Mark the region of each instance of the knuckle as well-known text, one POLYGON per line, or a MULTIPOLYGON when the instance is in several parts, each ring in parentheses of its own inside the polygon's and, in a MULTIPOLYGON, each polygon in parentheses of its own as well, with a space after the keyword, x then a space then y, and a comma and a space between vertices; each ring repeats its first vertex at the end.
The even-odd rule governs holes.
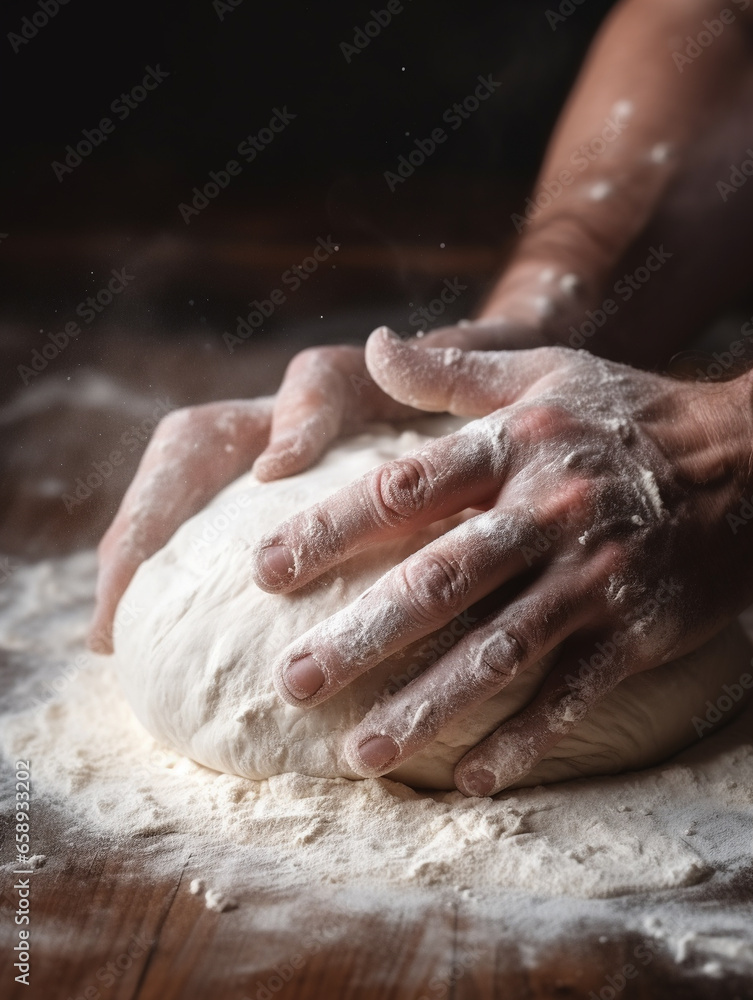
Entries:
POLYGON ((474 660, 474 669, 475 679, 482 688, 490 688, 495 690, 504 685, 515 676, 516 672, 514 665, 487 652, 483 652, 474 660))
POLYGON ((511 438, 521 445, 538 445, 562 435, 565 431, 569 430, 572 423, 572 418, 562 407, 553 403, 542 402, 527 404, 518 408, 509 415, 508 428, 511 438))
POLYGON ((305 541, 306 547, 317 553, 340 554, 344 547, 343 536, 326 506, 321 504, 299 519, 294 518, 285 524, 285 531, 279 533, 278 537, 290 545, 295 545, 299 539, 305 541))
POLYGON ((434 493, 433 476, 425 463, 416 457, 408 457, 387 464, 376 471, 371 485, 377 519, 391 525, 397 524, 425 510, 431 503, 434 493))
POLYGON ((533 645, 532 637, 525 634, 521 629, 508 626, 501 634, 501 641, 498 645, 498 657, 494 658, 503 664, 503 669, 512 675, 516 673, 520 666, 529 659, 533 645))
MULTIPOLYGON (((584 479, 559 483, 553 488, 550 480, 547 485, 549 494, 535 505, 526 507, 525 523, 522 529, 523 545, 541 554, 548 551, 552 554, 576 532, 585 538, 589 536, 598 504, 598 497, 593 485, 584 479)), ((545 494, 543 490, 538 495, 545 494)))
POLYGON ((336 346, 314 346, 301 350, 291 362, 290 369, 293 373, 321 366, 325 366, 329 368, 337 366, 344 356, 344 348, 336 346))
POLYGON ((528 635, 517 626, 508 625, 487 636, 477 649, 471 663, 474 681, 483 689, 499 690, 515 677, 523 666, 531 659, 538 645, 533 635, 528 635))
POLYGON ((561 483, 548 500, 545 506, 538 511, 535 520, 540 528, 545 529, 547 525, 553 523, 567 526, 573 524, 579 525, 590 518, 593 512, 593 494, 592 483, 580 476, 577 480, 561 483))
POLYGON ((630 545, 628 540, 610 537, 600 543, 593 564, 593 572, 596 580, 600 582, 606 582, 616 577, 622 577, 629 560, 630 545))
POLYGON ((201 408, 197 406, 187 406, 173 410, 160 419, 155 431, 155 436, 168 437, 172 438, 195 429, 202 420, 201 408))
POLYGON ((463 602, 470 589, 470 581, 459 562, 454 559, 438 553, 431 553, 408 561, 403 572, 405 586, 414 615, 419 621, 432 623, 438 620, 445 620, 449 612, 463 602))

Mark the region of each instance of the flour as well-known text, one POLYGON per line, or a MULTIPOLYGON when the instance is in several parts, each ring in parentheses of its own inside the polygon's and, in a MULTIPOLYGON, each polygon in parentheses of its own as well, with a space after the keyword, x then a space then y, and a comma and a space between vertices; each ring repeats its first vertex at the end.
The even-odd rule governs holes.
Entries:
POLYGON ((62 670, 80 656, 93 593, 95 562, 92 552, 17 569, 0 594, 0 639, 19 669, 11 695, 15 704, 31 706, 6 714, 2 730, 2 750, 8 757, 32 760, 35 794, 61 804, 83 827, 123 839, 179 833, 200 846, 211 830, 215 853, 197 850, 205 859, 207 884, 216 892, 212 869, 221 866, 222 851, 246 851, 250 868, 281 889, 302 883, 442 888, 479 898, 505 890, 548 896, 594 898, 687 887, 743 869, 750 861, 753 808, 753 748, 750 737, 751 712, 668 764, 635 774, 521 790, 492 799, 468 799, 458 793, 420 793, 389 779, 354 781, 285 774, 260 782, 211 771, 159 746, 138 724, 118 686, 110 661, 87 653, 73 673, 62 670))

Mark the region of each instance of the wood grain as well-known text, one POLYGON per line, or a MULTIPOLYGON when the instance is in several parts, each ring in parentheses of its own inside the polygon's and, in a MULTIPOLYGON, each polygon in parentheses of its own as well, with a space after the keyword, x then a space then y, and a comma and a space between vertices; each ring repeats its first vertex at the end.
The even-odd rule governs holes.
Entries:
MULTIPOLYGON (((281 899, 267 886, 239 896, 237 909, 215 914, 187 889, 196 860, 179 836, 124 841, 91 840, 71 827, 63 809, 48 801, 33 802, 34 852, 48 855, 48 862, 32 876, 32 986, 14 983, 11 950, 15 941, 13 877, 7 862, 2 870, 0 996, 9 1000, 25 998, 107 1000, 270 1000, 275 997, 309 1000, 497 999, 596 998, 612 1000, 610 983, 633 958, 641 938, 616 930, 619 914, 650 912, 651 901, 619 900, 580 904, 552 947, 532 964, 528 956, 537 925, 523 922, 515 894, 501 895, 495 917, 441 891, 402 903, 387 893, 349 915, 317 885, 302 889, 298 897, 281 899)), ((294 349, 320 335, 310 331, 297 339, 261 342, 234 357, 201 352, 207 331, 160 337, 113 329, 87 344, 77 345, 52 374, 61 381, 87 367, 113 387, 113 399, 84 407, 74 392, 27 411, 21 408, 3 424, 0 551, 34 559, 94 544, 110 519, 141 452, 130 453, 127 463, 81 508, 69 514, 61 501, 61 488, 109 451, 135 415, 119 406, 118 391, 140 393, 145 413, 155 397, 167 396, 177 404, 272 391, 294 349)), ((652 961, 613 995, 622 999, 718 1000, 753 997, 751 981, 697 977, 660 949, 652 961)), ((677 892, 677 907, 738 909, 743 926, 750 919, 753 890, 750 878, 677 892)), ((450 271, 490 271, 488 248, 478 247, 465 261, 453 255, 450 271)), ((254 249, 217 245, 217 254, 249 268, 261 262, 254 249)), ((0 861, 11 857, 11 814, 0 818, 0 861)), ((276 268, 303 249, 295 245, 265 258, 276 268)), ((352 251, 348 267, 369 269, 368 254, 352 251)), ((5 373, 19 355, 18 338, 7 343, 5 373)), ((420 264, 443 271, 449 264, 437 256, 420 264)), ((542 923, 547 915, 547 901, 539 903, 542 923)))

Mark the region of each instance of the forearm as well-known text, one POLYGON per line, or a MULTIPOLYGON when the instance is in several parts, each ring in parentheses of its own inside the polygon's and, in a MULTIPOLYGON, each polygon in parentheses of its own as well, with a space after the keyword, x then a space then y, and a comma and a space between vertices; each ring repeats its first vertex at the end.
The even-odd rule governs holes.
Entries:
MULTIPOLYGON (((569 323, 603 300, 605 288, 624 254, 656 213, 670 185, 687 166, 690 152, 728 109, 749 72, 753 3, 731 1, 722 21, 718 0, 629 0, 618 7, 602 28, 556 127, 526 211, 512 217, 521 235, 511 262, 480 313, 485 317, 509 310, 509 301, 535 297, 549 339, 566 342, 569 323), (688 35, 694 40, 706 28, 703 21, 712 21, 718 33, 694 60, 687 57, 688 35), (542 270, 550 277, 545 288, 541 286, 542 270)), ((602 340, 600 351, 609 352, 602 340)))

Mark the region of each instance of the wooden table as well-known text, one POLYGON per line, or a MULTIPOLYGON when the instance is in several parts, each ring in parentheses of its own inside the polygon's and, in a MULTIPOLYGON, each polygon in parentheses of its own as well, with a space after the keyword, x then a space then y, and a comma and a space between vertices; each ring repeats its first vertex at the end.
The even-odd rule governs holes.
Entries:
MULTIPOLYGON (((525 946, 534 928, 519 921, 513 893, 500 898, 501 920, 443 892, 416 894, 380 907, 379 897, 356 917, 343 909, 337 896, 314 886, 301 897, 300 915, 280 929, 273 920, 281 901, 260 887, 233 910, 215 914, 186 890, 195 865, 187 844, 176 835, 119 843, 70 835, 64 814, 50 803, 37 800, 34 807, 34 851, 50 858, 33 876, 32 986, 13 983, 6 946, 16 940, 12 918, 16 903, 9 869, 12 817, 6 810, 0 826, 3 869, 1 997, 175 1000, 295 997, 323 1000, 330 998, 479 998, 610 997, 622 969, 632 958, 641 938, 619 931, 620 918, 642 906, 629 898, 575 905, 570 923, 534 967, 527 962, 525 946), (319 915, 320 948, 301 948, 314 913, 319 915)), ((0 496, 0 550, 14 558, 34 559, 94 544, 111 517, 142 449, 135 451, 80 512, 67 513, 60 500, 60 490, 115 444, 126 427, 147 418, 159 398, 175 405, 273 390, 293 349, 309 341, 339 339, 343 330, 366 326, 374 316, 367 311, 335 314, 328 330, 291 319, 283 339, 261 338, 232 357, 218 349, 222 331, 199 325, 164 338, 114 319, 94 337, 76 343, 40 381, 22 388, 13 367, 34 342, 34 331, 5 330, 0 354, 5 360, 3 380, 15 402, 3 409, 0 496), (139 394, 125 410, 121 404, 128 392, 139 394)), ((752 981, 700 979, 689 975, 661 950, 646 968, 613 994, 622 998, 753 998, 752 981)), ((714 888, 702 884, 675 894, 677 907, 719 907, 739 912, 741 921, 752 920, 753 867, 747 876, 714 888)), ((493 268, 493 257, 482 248, 450 262, 450 270, 482 284, 493 268)), ((294 260, 299 247, 272 252, 272 262, 294 260)), ((543 898, 533 910, 543 924, 549 916, 550 902, 543 898)), ((429 281, 442 279, 444 263, 435 261, 428 266, 429 281)), ((384 313, 397 314, 400 303, 393 300, 384 313)))

